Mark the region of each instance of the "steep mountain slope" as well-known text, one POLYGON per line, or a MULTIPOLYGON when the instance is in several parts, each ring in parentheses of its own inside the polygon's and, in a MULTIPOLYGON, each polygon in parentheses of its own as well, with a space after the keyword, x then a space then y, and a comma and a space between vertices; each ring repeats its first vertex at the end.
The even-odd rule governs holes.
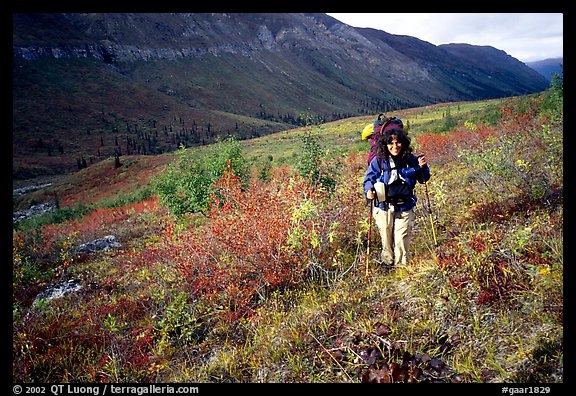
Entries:
POLYGON ((36 175, 74 171, 83 156, 89 164, 114 155, 134 153, 155 154, 176 149, 179 144, 196 145, 212 142, 219 136, 234 135, 243 139, 267 134, 301 124, 311 116, 321 121, 448 101, 472 100, 525 94, 546 89, 549 83, 538 73, 501 51, 464 45, 436 46, 411 37, 392 35, 378 30, 352 28, 324 14, 279 13, 275 14, 234 13, 230 14, 122 14, 14 14, 13 19, 13 134, 14 178, 28 178, 36 175))

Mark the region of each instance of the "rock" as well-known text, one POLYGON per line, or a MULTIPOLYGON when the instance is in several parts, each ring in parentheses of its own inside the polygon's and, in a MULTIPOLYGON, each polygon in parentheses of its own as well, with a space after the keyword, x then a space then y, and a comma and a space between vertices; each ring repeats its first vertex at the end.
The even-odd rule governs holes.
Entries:
POLYGON ((52 185, 52 183, 48 183, 46 184, 38 185, 34 185, 23 187, 16 189, 13 190, 13 196, 17 196, 25 194, 29 192, 35 191, 48 187, 52 185))
POLYGON ((13 223, 16 223, 22 220, 26 219, 56 210, 56 204, 48 202, 40 204, 31 206, 30 208, 24 211, 18 211, 13 213, 13 223))
POLYGON ((82 253, 87 253, 101 251, 106 251, 112 248, 117 248, 122 246, 118 241, 114 235, 109 235, 102 238, 94 240, 90 242, 81 245, 77 247, 76 252, 77 254, 82 253))
POLYGON ((36 306, 38 302, 42 299, 49 300, 60 298, 68 294, 81 289, 80 280, 76 279, 71 279, 71 280, 59 282, 59 283, 49 285, 46 289, 38 294, 33 302, 33 306, 36 306))

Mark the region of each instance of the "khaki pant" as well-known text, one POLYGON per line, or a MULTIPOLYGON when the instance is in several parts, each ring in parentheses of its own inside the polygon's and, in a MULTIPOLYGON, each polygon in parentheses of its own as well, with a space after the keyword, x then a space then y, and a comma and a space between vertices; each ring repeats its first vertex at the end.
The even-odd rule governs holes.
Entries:
POLYGON ((388 210, 385 211, 377 207, 373 207, 373 217, 379 229, 382 242, 382 247, 381 258, 384 265, 391 265, 406 264, 408 260, 408 255, 412 229, 414 223, 415 215, 414 210, 394 212, 394 205, 389 205, 388 210))

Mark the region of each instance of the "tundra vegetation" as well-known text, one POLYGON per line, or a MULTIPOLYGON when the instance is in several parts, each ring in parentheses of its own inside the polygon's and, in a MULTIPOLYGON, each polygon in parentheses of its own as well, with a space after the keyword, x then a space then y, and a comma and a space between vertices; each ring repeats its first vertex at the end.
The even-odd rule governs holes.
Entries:
POLYGON ((469 103, 453 103, 403 110, 396 113, 407 122, 417 152, 426 152, 433 176, 427 185, 432 206, 428 209, 422 185, 417 187, 418 203, 410 263, 386 270, 375 263, 379 250, 378 232, 372 232, 371 257, 367 257, 368 208, 361 189, 369 144, 360 140, 360 131, 372 118, 359 117, 304 127, 242 142, 229 138, 203 149, 182 148, 151 175, 149 167, 138 167, 138 157, 123 157, 119 167, 111 160, 98 165, 99 194, 88 195, 79 183, 76 196, 72 191, 53 191, 61 197, 57 211, 13 226, 13 382, 445 382, 483 383, 488 382, 563 383, 563 91, 561 79, 555 78, 549 90, 536 95, 469 103), (77 278, 82 288, 59 299, 34 299, 50 283, 77 278), (112 234, 123 246, 98 253, 76 254, 77 245, 112 234), (432 211, 438 244, 433 239, 428 210, 432 211))

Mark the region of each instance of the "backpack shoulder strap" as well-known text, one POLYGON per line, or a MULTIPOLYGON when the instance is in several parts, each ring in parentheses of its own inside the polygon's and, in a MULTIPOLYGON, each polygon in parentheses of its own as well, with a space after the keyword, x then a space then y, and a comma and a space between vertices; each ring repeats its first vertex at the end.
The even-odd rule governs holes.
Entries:
POLYGON ((383 158, 378 157, 378 162, 381 169, 381 173, 382 175, 385 171, 390 172, 391 170, 391 168, 389 162, 389 161, 381 159, 383 158))

